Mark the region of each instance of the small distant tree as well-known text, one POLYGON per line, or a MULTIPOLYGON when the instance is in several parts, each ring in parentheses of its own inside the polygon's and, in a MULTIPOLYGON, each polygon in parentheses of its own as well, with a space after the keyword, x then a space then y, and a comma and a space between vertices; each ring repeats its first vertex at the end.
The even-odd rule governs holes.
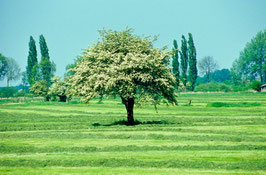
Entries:
POLYGON ((188 59, 189 65, 189 69, 188 73, 189 71, 188 79, 190 83, 191 87, 191 89, 193 92, 196 84, 196 82, 198 75, 197 64, 196 53, 196 49, 194 43, 193 38, 191 33, 187 34, 189 35, 188 44, 188 59))
POLYGON ((25 88, 28 84, 28 78, 27 80, 28 75, 27 77, 27 72, 23 71, 25 72, 22 72, 21 76, 22 74, 22 84, 23 90, 25 93, 25 88))
POLYGON ((82 57, 83 58, 74 69, 75 73, 70 80, 72 83, 72 93, 82 96, 82 100, 87 102, 95 96, 119 96, 126 108, 127 112, 128 125, 135 125, 133 114, 134 104, 139 101, 143 100, 147 100, 156 105, 162 98, 166 98, 169 103, 177 104, 174 94, 175 79, 169 67, 165 66, 164 59, 169 57, 170 53, 157 48, 153 48, 152 42, 148 37, 142 38, 132 34, 132 29, 127 29, 121 32, 109 30, 110 31, 103 30, 99 31, 102 39, 95 44, 90 48, 86 49, 82 57))
POLYGON ((7 69, 7 60, 5 56, 3 56, 0 52, 0 80, 3 80, 6 75, 7 69))
POLYGON ((7 62, 7 68, 5 78, 6 76, 7 83, 7 87, 9 87, 9 82, 13 80, 17 80, 19 79, 21 75, 20 73, 20 69, 16 61, 12 58, 6 58, 7 62))
POLYGON ((62 81, 61 82, 60 77, 56 76, 54 76, 51 80, 53 84, 49 88, 49 96, 58 96, 60 100, 60 102, 66 102, 67 98, 67 93, 68 87, 66 81, 62 81))
POLYGON ((50 100, 50 96, 48 94, 49 87, 47 86, 47 82, 44 80, 38 80, 40 81, 36 81, 30 88, 30 92, 31 92, 36 96, 41 97, 45 97, 46 101, 49 101, 50 100))
POLYGON ((214 57, 208 56, 207 56, 203 58, 199 61, 198 66, 201 74, 206 75, 207 81, 208 82, 210 82, 210 77, 211 73, 215 71, 218 67, 218 66, 217 62, 212 58, 214 57))
POLYGON ((230 74, 232 79, 232 83, 235 85, 240 85, 243 81, 243 77, 244 75, 242 71, 241 62, 240 64, 241 60, 237 59, 233 62, 231 69, 230 67, 230 74))
POLYGON ((222 70, 217 70, 212 73, 211 76, 211 80, 217 82, 222 83, 226 81, 230 81, 231 80, 231 76, 230 71, 229 69, 220 69, 222 70))
POLYGON ((188 61, 188 52, 187 41, 184 35, 182 35, 181 46, 181 53, 180 51, 181 59, 181 73, 182 71, 181 79, 183 83, 183 84, 186 88, 187 79, 187 75, 188 61))
POLYGON ((175 77, 176 81, 176 87, 178 87, 179 86, 180 76, 179 66, 178 53, 179 52, 178 49, 177 41, 175 39, 173 42, 174 47, 173 50, 173 57, 172 61, 173 73, 175 77))

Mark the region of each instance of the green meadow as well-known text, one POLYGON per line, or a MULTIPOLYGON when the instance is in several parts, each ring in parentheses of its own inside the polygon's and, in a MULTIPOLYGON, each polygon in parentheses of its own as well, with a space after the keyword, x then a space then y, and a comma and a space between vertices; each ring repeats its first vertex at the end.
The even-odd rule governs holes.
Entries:
POLYGON ((178 100, 179 106, 172 106, 160 105, 157 112, 150 106, 135 107, 134 116, 141 124, 133 126, 124 126, 122 121, 126 119, 126 110, 119 99, 108 99, 101 102, 94 100, 88 104, 84 104, 74 101, 68 103, 32 101, 30 100, 20 104, 10 103, 6 100, 0 100, 0 174, 122 174, 255 174, 266 174, 266 93, 204 93, 202 94, 179 94, 178 100), (191 106, 187 104, 188 100, 192 100, 191 106))

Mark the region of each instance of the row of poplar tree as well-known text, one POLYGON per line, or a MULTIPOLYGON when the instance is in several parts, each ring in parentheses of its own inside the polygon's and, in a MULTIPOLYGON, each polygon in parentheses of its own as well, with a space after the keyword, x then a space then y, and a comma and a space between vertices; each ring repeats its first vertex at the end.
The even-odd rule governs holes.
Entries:
MULTIPOLYGON (((172 61, 173 73, 176 79, 176 88, 180 87, 182 82, 182 85, 185 89, 194 90, 196 84, 196 80, 198 76, 197 64, 196 53, 196 49, 194 43, 192 34, 188 32, 188 42, 183 34, 182 36, 181 43, 181 47, 179 50, 178 45, 176 40, 173 41, 173 57, 172 61)), ((27 62, 26 73, 27 81, 31 87, 35 82, 41 80, 45 81, 48 88, 51 84, 51 78, 53 77, 56 70, 54 62, 50 61, 49 51, 44 36, 40 34, 39 43, 40 45, 41 59, 40 63, 38 62, 36 44, 34 38, 30 35, 29 48, 29 52, 27 62)))
POLYGON ((188 33, 188 42, 186 39, 184 35, 182 35, 181 43, 181 47, 182 48, 178 49, 178 45, 176 40, 173 41, 173 57, 172 61, 173 73, 176 79, 176 85, 177 87, 181 86, 181 82, 185 89, 188 89, 194 91, 195 85, 196 87, 196 82, 198 75, 197 64, 196 53, 196 49, 194 43, 193 38, 191 33, 188 33), (179 60, 179 56, 180 58, 180 63, 179 60))
POLYGON ((40 62, 38 62, 36 44, 34 39, 31 35, 30 37, 29 46, 29 52, 27 60, 26 75, 27 81, 31 87, 36 81, 42 80, 46 82, 46 83, 48 87, 51 83, 51 78, 53 77, 56 70, 55 63, 50 60, 49 51, 47 45, 47 44, 43 35, 40 35, 39 40, 41 56, 41 58, 40 62))

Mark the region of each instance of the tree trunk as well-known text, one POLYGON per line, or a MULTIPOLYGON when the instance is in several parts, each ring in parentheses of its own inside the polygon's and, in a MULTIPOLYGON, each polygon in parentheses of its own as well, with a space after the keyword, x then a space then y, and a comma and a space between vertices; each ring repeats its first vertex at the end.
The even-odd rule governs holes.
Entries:
POLYGON ((7 77, 7 87, 9 87, 9 79, 7 77))
POLYGON ((48 97, 47 95, 45 98, 46 101, 49 101, 50 99, 49 95, 48 97))
POLYGON ((132 98, 130 98, 126 99, 122 98, 122 103, 125 105, 127 112, 128 125, 133 125, 135 124, 133 114, 134 103, 134 99, 132 98))
POLYGON ((263 83, 266 83, 266 71, 264 71, 264 79, 263 83))
POLYGON ((65 96, 59 96, 60 100, 60 102, 66 102, 67 97, 65 96))

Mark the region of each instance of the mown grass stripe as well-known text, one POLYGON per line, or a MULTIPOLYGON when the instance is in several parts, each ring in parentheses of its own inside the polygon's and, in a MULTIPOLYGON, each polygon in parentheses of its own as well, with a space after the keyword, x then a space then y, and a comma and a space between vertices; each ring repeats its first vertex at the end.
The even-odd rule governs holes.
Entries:
POLYGON ((57 152, 108 152, 129 151, 138 151, 136 152, 143 151, 172 151, 183 150, 194 151, 199 150, 197 151, 216 150, 266 150, 266 145, 244 145, 246 144, 238 145, 207 145, 201 146, 197 145, 177 146, 139 146, 135 145, 121 146, 115 146, 97 147, 93 146, 73 147, 69 147, 53 146, 45 147, 23 146, 24 145, 17 146, 13 146, 2 144, 0 146, 0 153, 36 153, 57 152))
POLYGON ((60 160, 62 159, 54 160, 49 160, 21 159, 19 160, 0 160, 0 166, 13 167, 43 167, 52 166, 75 167, 91 166, 96 167, 98 166, 103 167, 139 167, 172 168, 196 168, 200 169, 203 167, 209 169, 223 169, 232 170, 236 169, 249 170, 266 170, 265 165, 266 161, 242 162, 226 163, 228 162, 222 163, 211 162, 205 161, 183 161, 179 160, 157 161, 144 161, 133 159, 109 159, 87 160, 60 160))
POLYGON ((137 140, 148 139, 152 139, 157 140, 155 139, 164 140, 178 140, 182 141, 186 140, 203 141, 221 141, 242 142, 246 142, 244 141, 250 142, 254 141, 254 142, 258 141, 259 142, 264 142, 266 141, 266 137, 259 136, 255 137, 247 136, 243 135, 239 136, 231 135, 232 136, 224 135, 198 135, 196 134, 184 136, 180 135, 172 135, 154 134, 150 134, 142 135, 141 133, 137 134, 130 134, 130 131, 126 134, 113 134, 91 133, 44 133, 40 132, 42 133, 34 133, 36 134, 28 133, 24 133, 4 134, 0 134, 1 139, 2 138, 47 138, 56 139, 54 138, 63 139, 74 139, 72 140, 79 139, 99 138, 104 139, 130 139, 137 140))
POLYGON ((257 171, 243 170, 239 169, 239 170, 212 169, 195 169, 173 168, 153 168, 149 167, 145 168, 135 167, 118 167, 120 168, 114 167, 62 167, 55 166, 51 167, 40 167, 36 168, 26 167, 6 167, 0 168, 0 174, 6 175, 11 174, 11 175, 32 174, 44 175, 67 174, 88 174, 92 175, 107 174, 122 174, 120 175, 129 174, 134 175, 138 174, 142 174, 165 175, 163 174, 172 175, 195 175, 218 174, 223 174, 223 175, 227 174, 231 175, 232 174, 251 175, 255 175, 266 174, 262 171, 258 170, 257 171))

